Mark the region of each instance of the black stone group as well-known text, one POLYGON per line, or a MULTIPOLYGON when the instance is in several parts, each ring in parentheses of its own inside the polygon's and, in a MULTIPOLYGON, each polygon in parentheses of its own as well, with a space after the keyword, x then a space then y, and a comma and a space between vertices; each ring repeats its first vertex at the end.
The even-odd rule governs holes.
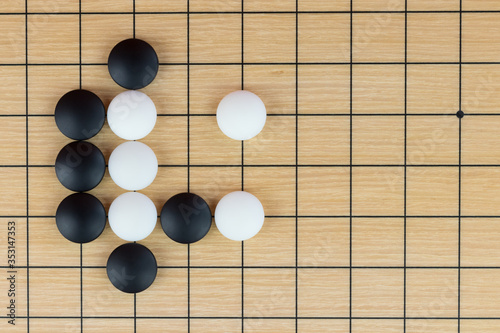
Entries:
MULTIPOLYGON (((105 120, 105 107, 100 98, 92 92, 81 89, 68 92, 62 96, 56 106, 54 114, 56 125, 63 134, 74 141, 63 147, 57 156, 55 164, 55 171, 58 179, 63 186, 76 193, 70 195, 61 202, 56 211, 56 224, 61 234, 70 241, 81 244, 90 242, 98 238, 105 228, 107 216, 103 204, 94 196, 85 192, 94 189, 104 178, 106 163, 103 153, 92 143, 85 141, 95 136, 103 127, 105 120)), ((162 227, 167 236, 176 242, 186 244, 197 242, 207 234, 211 226, 212 214, 208 204, 198 195, 190 193, 181 193, 170 198, 163 207, 160 217, 162 227)), ((128 89, 140 89, 150 84, 156 76, 159 68, 159 61, 155 51, 147 42, 137 39, 127 39, 117 44, 112 50, 108 59, 108 70, 113 80, 122 87, 128 89)), ((119 290, 129 293, 138 293, 148 288, 153 282, 157 273, 157 262, 152 252, 144 246, 136 243, 127 243, 116 248, 109 257, 107 263, 107 275, 113 285, 119 290)))

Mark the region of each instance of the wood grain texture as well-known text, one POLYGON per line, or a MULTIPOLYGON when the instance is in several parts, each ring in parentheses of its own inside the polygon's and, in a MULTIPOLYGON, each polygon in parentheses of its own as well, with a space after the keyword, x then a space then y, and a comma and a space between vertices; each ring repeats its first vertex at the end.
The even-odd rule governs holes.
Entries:
MULTIPOLYGON (((81 27, 78 1, 27 1, 29 15, 25 15, 25 1, 7 0, 0 2, 0 18, 0 223, 0 306, 7 306, 7 223, 16 221, 16 327, 11 327, 1 313, 0 332, 42 332, 239 332, 243 332, 369 333, 500 332, 500 158, 498 137, 500 101, 500 12, 500 0, 462 0, 462 38, 460 42, 460 0, 407 0, 409 12, 405 23, 405 0, 354 0, 351 37, 351 0, 244 0, 242 18, 242 0, 81 0, 81 27), (189 190, 203 197, 213 211, 224 194, 244 188, 262 200, 267 218, 261 233, 243 244, 226 240, 214 225, 203 240, 188 247, 166 238, 159 222, 150 237, 140 242, 152 250, 160 267, 154 285, 136 297, 120 292, 109 283, 104 266, 111 251, 123 243, 108 226, 96 241, 81 246, 66 241, 57 230, 53 217, 60 201, 71 193, 58 183, 53 167, 56 154, 69 140, 58 131, 52 116, 57 101, 67 91, 81 87, 94 91, 106 106, 123 90, 109 76, 106 64, 110 49, 119 41, 133 36, 135 3, 135 35, 154 46, 162 64, 154 82, 142 90, 154 100, 159 114, 155 130, 143 141, 154 150, 161 166, 154 184, 142 191, 152 199, 159 211, 169 197, 189 190), (269 114, 263 133, 243 143, 226 138, 218 129, 215 116, 218 103, 226 94, 243 87, 260 95, 269 114), (461 106, 466 116, 460 121, 455 115, 461 106), (459 65, 461 44, 464 64, 459 65)), ((101 184, 91 192, 107 207, 124 191, 114 184, 107 172, 101 184)), ((102 150, 106 160, 121 141, 106 125, 91 141, 102 150)))

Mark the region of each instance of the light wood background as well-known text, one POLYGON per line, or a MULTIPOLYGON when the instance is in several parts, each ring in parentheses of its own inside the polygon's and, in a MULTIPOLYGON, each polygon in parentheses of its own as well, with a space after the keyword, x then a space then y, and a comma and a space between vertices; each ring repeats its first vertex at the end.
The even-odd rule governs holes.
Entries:
MULTIPOLYGON (((500 132, 500 0, 247 0, 49 0, 5 0, 0 3, 0 177, 0 309, 0 332, 383 332, 500 332, 500 132), (58 99, 67 91, 81 87, 94 91, 107 105, 122 89, 113 82, 106 69, 107 54, 117 42, 135 35, 155 47, 162 64, 156 80, 143 90, 155 101, 160 116, 153 132, 144 140, 156 153, 161 166, 155 182, 143 191, 160 208, 171 195, 188 190, 203 196, 213 209, 224 194, 243 188, 261 199, 268 217, 259 235, 243 244, 224 239, 214 226, 205 239, 188 247, 170 241, 159 227, 142 243, 153 251, 160 267, 154 285, 136 296, 119 292, 108 281, 105 271, 107 256, 122 242, 107 228, 98 240, 82 246, 65 241, 55 227, 54 214, 59 202, 70 193, 58 183, 53 166, 58 151, 70 141, 58 131, 52 116, 58 99), (270 114, 262 134, 242 144, 222 135, 214 117, 218 102, 226 93, 243 88, 261 95, 270 114), (17 289, 17 326, 7 325, 7 221, 16 221, 17 289), (462 120, 455 115, 460 108, 466 114, 462 120)), ((107 175, 93 193, 108 206, 122 192, 107 175)), ((92 141, 108 156, 121 141, 106 126, 92 141)))

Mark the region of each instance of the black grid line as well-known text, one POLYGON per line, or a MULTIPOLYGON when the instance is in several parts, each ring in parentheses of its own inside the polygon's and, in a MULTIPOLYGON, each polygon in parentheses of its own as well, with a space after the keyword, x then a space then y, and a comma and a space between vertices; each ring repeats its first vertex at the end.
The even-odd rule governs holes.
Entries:
POLYGON ((407 117, 408 85, 408 67, 407 63, 408 57, 408 0, 405 0, 405 53, 404 82, 404 111, 405 115, 404 122, 404 200, 403 204, 404 214, 404 228, 403 233, 404 241, 404 255, 403 292, 403 315, 404 319, 403 326, 403 332, 406 333, 407 327, 407 322, 406 318, 407 314, 407 268, 406 270, 407 262, 407 160, 407 132, 408 128, 407 123, 407 117))
MULTIPOLYGON (((462 177, 462 169, 461 165, 462 161, 462 118, 459 118, 459 139, 458 156, 459 160, 458 173, 458 244, 458 286, 457 313, 458 321, 457 319, 458 333, 461 331, 461 287, 461 248, 462 220, 461 215, 462 209, 461 205, 462 177)), ((462 111, 462 71, 463 33, 462 0, 460 0, 459 37, 459 88, 458 86, 459 92, 458 96, 459 100, 459 111, 462 111)))
POLYGON ((295 332, 298 333, 298 319, 299 315, 298 312, 299 304, 298 295, 299 291, 298 280, 298 239, 299 235, 298 218, 299 212, 298 208, 299 196, 299 181, 298 177, 299 167, 298 169, 299 161, 299 151, 298 147, 299 143, 299 119, 298 115, 299 111, 299 87, 298 83, 299 79, 299 68, 298 64, 299 58, 299 47, 298 43, 299 37, 299 1, 296 0, 295 5, 296 12, 295 15, 295 59, 296 63, 295 68, 295 114, 296 112, 295 121, 295 332))
MULTIPOLYGON (((245 305, 244 296, 245 289, 244 286, 244 280, 245 282, 244 271, 244 241, 241 241, 241 332, 243 333, 245 329, 244 320, 245 316, 245 312, 244 303, 245 305)), ((245 67, 244 58, 244 36, 245 38, 244 29, 244 20, 245 16, 244 5, 244 0, 241 0, 241 63, 241 89, 244 90, 244 65, 245 67)), ((241 142, 241 191, 244 191, 244 170, 245 166, 244 159, 244 139, 241 142)))
POLYGON ((28 82, 29 84, 28 64, 29 60, 28 55, 28 0, 25 0, 25 82, 25 90, 26 88, 25 97, 25 102, 26 108, 25 112, 26 120, 26 166, 27 164, 26 171, 26 260, 27 284, 26 288, 27 298, 27 332, 30 333, 30 275, 29 252, 29 222, 30 218, 29 207, 29 160, 29 116, 28 118, 29 110, 29 91, 28 82))
POLYGON ((349 117, 349 127, 350 125, 349 134, 349 156, 350 160, 349 171, 349 267, 350 265, 349 272, 349 332, 352 332, 352 310, 353 296, 352 298, 353 290, 353 239, 353 0, 350 0, 350 74, 350 81, 349 96, 350 100, 349 105, 350 110, 349 117))
MULTIPOLYGON (((187 192, 190 193, 190 168, 191 170, 190 153, 191 146, 190 141, 190 121, 191 117, 190 106, 191 106, 190 101, 190 35, 190 0, 186 0, 187 11, 186 20, 187 31, 186 32, 187 39, 186 43, 187 51, 187 64, 186 68, 187 72, 186 74, 187 78, 187 142, 187 192)), ((191 263, 191 249, 190 244, 187 244, 187 318, 187 329, 188 333, 192 332, 191 331, 191 263)))
MULTIPOLYGON (((300 14, 350 14, 351 12, 354 14, 404 14, 405 10, 365 10, 347 11, 309 10, 311 11, 303 10, 297 12, 300 14)), ((457 14, 461 12, 464 13, 477 13, 481 14, 496 13, 500 13, 500 10, 431 10, 427 11, 421 10, 409 10, 408 13, 413 14, 423 14, 442 13, 457 14)), ((186 15, 188 11, 157 11, 153 12, 149 11, 135 11, 136 15, 186 15)), ((97 11, 93 12, 82 12, 86 15, 130 15, 134 13, 131 11, 97 11)), ((210 15, 241 14, 241 11, 192 11, 191 14, 198 15, 210 15)), ((60 15, 67 15, 78 14, 78 12, 67 11, 65 12, 51 12, 46 11, 42 12, 30 12, 26 14, 30 16, 43 15, 51 15, 55 16, 60 15)), ((245 14, 257 15, 262 14, 295 14, 297 11, 245 11, 245 14)), ((6 13, 0 13, 0 16, 14 16, 25 15, 25 12, 10 12, 6 13)))

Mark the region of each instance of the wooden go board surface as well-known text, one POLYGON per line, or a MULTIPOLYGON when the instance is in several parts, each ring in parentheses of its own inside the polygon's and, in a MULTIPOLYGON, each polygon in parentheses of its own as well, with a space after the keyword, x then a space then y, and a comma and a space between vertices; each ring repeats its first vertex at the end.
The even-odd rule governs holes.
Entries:
MULTIPOLYGON (((500 93, 500 0, 166 0, 5 0, 0 3, 0 200, 0 275, 0 331, 5 332, 395 332, 500 332, 500 93), (143 91, 155 101, 160 115, 154 131, 143 141, 154 149, 161 165, 156 181, 143 191, 160 208, 167 199, 178 192, 192 191, 207 199, 212 209, 224 194, 243 188, 261 198, 266 211, 266 222, 259 236, 243 243, 228 241, 213 227, 205 239, 188 247, 171 242, 158 226, 151 236, 141 242, 155 252, 160 268, 153 287, 137 295, 122 294, 109 283, 105 273, 106 257, 122 242, 107 227, 100 239, 82 246, 68 242, 57 231, 54 221, 55 208, 68 193, 57 181, 53 166, 56 154, 69 141, 56 128, 52 114, 57 101, 66 91, 81 87, 94 91, 107 105, 121 90, 108 75, 106 64, 108 52, 118 41, 135 36, 151 43, 162 61, 157 79, 143 91), (244 88, 261 95, 269 111, 268 123, 261 135, 243 143, 227 139, 218 129, 214 115, 219 100, 229 92, 244 88), (15 267, 8 267, 8 227, 15 226, 15 267), (8 325, 9 300, 15 299, 16 326, 8 325), (456 114, 460 109, 466 114, 461 119, 456 114), (15 286, 15 298, 7 295, 15 286), (14 286, 7 280, 15 274, 14 286)), ((107 207, 122 191, 107 176, 93 192, 107 207)), ((108 156, 121 141, 106 127, 92 140, 108 156)))

